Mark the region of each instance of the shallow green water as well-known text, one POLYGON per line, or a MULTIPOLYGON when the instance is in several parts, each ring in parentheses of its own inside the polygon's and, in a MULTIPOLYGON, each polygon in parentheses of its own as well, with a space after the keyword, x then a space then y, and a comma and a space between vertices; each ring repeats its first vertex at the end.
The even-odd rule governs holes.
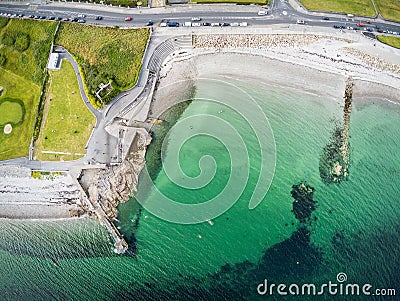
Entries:
MULTIPOLYGON (((246 190, 230 209, 210 222, 192 225, 175 224, 161 220, 144 209, 141 214, 131 211, 132 204, 121 207, 120 225, 127 238, 134 234, 137 241, 136 257, 112 255, 106 232, 94 221, 79 220, 53 224, 0 222, 1 251, 0 272, 0 283, 1 299, 42 300, 110 300, 114 299, 147 300, 256 299, 256 285, 265 278, 284 283, 325 282, 336 279, 338 272, 346 272, 349 282, 371 283, 375 287, 395 287, 400 292, 398 267, 400 263, 400 209, 398 205, 400 186, 400 159, 398 153, 400 130, 400 106, 376 100, 354 101, 350 127, 352 149, 349 181, 334 185, 325 185, 320 179, 318 168, 322 149, 328 143, 334 124, 332 119, 342 119, 342 105, 331 99, 259 84, 230 80, 253 96, 269 120, 275 139, 277 153, 275 175, 268 193, 259 206, 252 210, 248 209, 249 201, 256 185, 260 168, 260 148, 247 121, 226 107, 208 102, 194 101, 180 119, 199 114, 211 114, 229 122, 243 138, 250 158, 249 162, 229 160, 229 149, 216 139, 203 135, 191 138, 183 144, 179 157, 182 170, 189 176, 194 177, 200 175, 199 160, 205 154, 211 155, 216 162, 215 177, 206 187, 193 190, 184 189, 170 182, 162 170, 155 182, 159 190, 172 199, 188 204, 204 202, 217 195, 227 184, 232 167, 241 174, 249 173, 249 178, 244 178, 246 190), (310 229, 310 244, 290 236, 300 227, 292 212, 291 186, 304 180, 315 188, 314 199, 319 202, 310 229), (140 216, 138 226, 134 228, 134 221, 140 216)), ((229 91, 221 82, 198 81, 197 86, 197 98, 216 98, 243 97, 242 93, 229 91)), ((176 142, 184 129, 177 124, 170 134, 164 160, 174 157, 176 142)), ((205 128, 209 125, 200 120, 190 120, 189 124, 181 124, 188 133, 205 128)), ((151 202, 156 192, 139 187, 149 193, 146 202, 151 202)), ((245 98, 243 99, 243 112, 248 115, 245 98)), ((221 137, 229 140, 229 135, 223 132, 221 137)))

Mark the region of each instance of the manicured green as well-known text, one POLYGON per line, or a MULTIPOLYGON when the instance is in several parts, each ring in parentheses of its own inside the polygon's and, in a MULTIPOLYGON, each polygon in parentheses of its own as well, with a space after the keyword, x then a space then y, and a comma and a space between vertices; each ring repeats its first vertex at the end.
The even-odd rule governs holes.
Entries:
POLYGON ((400 1, 396 0, 375 0, 375 5, 376 5, 379 12, 379 13, 383 18, 400 22, 400 1))
POLYGON ((78 81, 74 70, 71 64, 68 60, 63 60, 61 70, 50 71, 49 86, 46 95, 46 100, 43 118, 43 127, 40 132, 39 138, 35 145, 35 153, 36 159, 49 161, 54 160, 68 160, 80 158, 85 152, 85 147, 95 123, 95 117, 86 106, 80 95, 78 81), (42 153, 42 151, 60 152, 69 154, 42 153))
POLYGON ((0 126, 4 126, 5 124, 9 123, 14 127, 22 123, 24 119, 25 110, 24 105, 22 101, 18 99, 6 98, 2 99, 0 99, 0 112, 2 112, 0 115, 0 126))
POLYGON ((378 35, 377 37, 379 41, 394 47, 400 49, 400 39, 399 37, 395 37, 389 36, 378 35))
MULTIPOLYGON (((35 121, 36 110, 38 103, 40 91, 40 86, 25 78, 17 75, 0 67, 0 85, 5 88, 0 100, 0 101, 8 99, 18 99, 22 100, 25 108, 25 112, 22 123, 16 126, 13 126, 13 130, 11 134, 7 135, 3 134, 3 126, 0 126, 0 160, 4 160, 18 157, 27 156, 29 151, 29 146, 35 121)), ((10 115, 10 111, 4 110, 2 106, 10 102, 6 101, 0 107, 0 125, 5 121, 10 122, 17 121, 19 111, 13 104, 14 112, 10 115)))
POLYGON ((89 98, 95 107, 101 107, 102 103, 95 95, 95 93, 101 83, 106 84, 111 82, 113 89, 108 95, 102 95, 102 99, 103 103, 107 103, 121 91, 130 88, 136 83, 140 70, 143 56, 149 36, 149 28, 133 29, 124 29, 100 27, 70 23, 62 23, 56 39, 56 43, 64 47, 72 54, 79 64, 83 75, 89 98))
POLYGON ((371 0, 300 0, 304 7, 310 10, 317 10, 335 12, 339 12, 349 14, 359 15, 366 16, 375 16, 375 11, 371 0))

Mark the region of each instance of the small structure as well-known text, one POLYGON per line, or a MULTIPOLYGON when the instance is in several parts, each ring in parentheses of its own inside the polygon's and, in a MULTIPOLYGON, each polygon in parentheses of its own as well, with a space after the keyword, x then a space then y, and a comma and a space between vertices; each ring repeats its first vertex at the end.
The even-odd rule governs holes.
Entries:
POLYGON ((104 97, 108 95, 111 91, 113 88, 110 81, 109 80, 108 84, 104 85, 106 84, 101 83, 95 93, 97 97, 100 101, 102 101, 102 97, 104 97))
POLYGON ((51 53, 49 57, 48 63, 47 65, 47 69, 50 70, 59 70, 61 67, 61 62, 59 65, 59 54, 57 53, 51 53))

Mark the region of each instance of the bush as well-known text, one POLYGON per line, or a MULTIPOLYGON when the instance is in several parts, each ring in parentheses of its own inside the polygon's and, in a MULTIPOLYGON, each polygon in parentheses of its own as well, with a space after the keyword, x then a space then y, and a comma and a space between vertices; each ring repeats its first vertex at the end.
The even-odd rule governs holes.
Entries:
POLYGON ((1 28, 7 25, 8 23, 9 18, 8 20, 8 18, 4 18, 0 17, 0 28, 1 28))
POLYGON ((4 54, 0 54, 0 67, 4 66, 6 64, 7 60, 6 56, 4 54))
POLYGON ((22 52, 28 49, 30 44, 30 37, 28 34, 22 33, 18 33, 17 37, 14 44, 15 49, 21 52, 22 52))
POLYGON ((15 42, 15 38, 14 34, 11 33, 6 31, 3 36, 2 39, 2 43, 7 46, 13 46, 15 42))

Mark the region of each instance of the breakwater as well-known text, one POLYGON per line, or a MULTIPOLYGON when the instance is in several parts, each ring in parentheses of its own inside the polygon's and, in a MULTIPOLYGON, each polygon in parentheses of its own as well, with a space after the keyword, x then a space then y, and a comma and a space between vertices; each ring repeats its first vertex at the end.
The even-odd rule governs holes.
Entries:
POLYGON ((321 156, 319 169, 321 178, 324 183, 338 183, 343 180, 347 180, 349 175, 350 153, 351 152, 349 139, 350 119, 352 103, 354 82, 352 77, 349 77, 346 82, 344 98, 343 124, 339 122, 336 123, 329 143, 324 148, 321 156))
POLYGON ((137 188, 139 174, 144 166, 145 162, 145 154, 147 145, 151 143, 151 136, 143 128, 137 128, 133 140, 125 157, 120 164, 114 165, 109 165, 101 169, 86 169, 82 170, 78 180, 84 191, 87 196, 88 204, 86 208, 89 215, 95 215, 100 222, 106 227, 114 241, 115 253, 124 253, 128 246, 123 237, 113 223, 117 218, 117 208, 120 203, 125 203, 137 188))

